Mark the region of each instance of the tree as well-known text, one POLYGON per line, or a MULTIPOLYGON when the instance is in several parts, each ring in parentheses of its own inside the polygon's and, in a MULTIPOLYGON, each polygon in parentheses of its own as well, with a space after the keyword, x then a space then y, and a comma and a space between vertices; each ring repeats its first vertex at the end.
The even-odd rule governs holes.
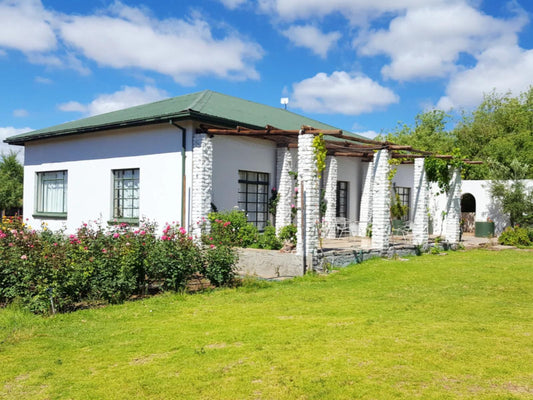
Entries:
POLYGON ((0 209, 3 216, 7 210, 19 209, 22 208, 23 190, 23 167, 17 159, 15 153, 11 151, 8 155, 2 154, 0 164, 0 209))
POLYGON ((404 124, 400 124, 395 131, 387 134, 385 139, 401 145, 409 145, 416 149, 442 154, 447 154, 451 152, 455 146, 455 136, 445 128, 451 120, 451 116, 440 110, 433 110, 418 114, 415 118, 415 127, 404 124))
MULTIPOLYGON (((533 178, 533 86, 515 98, 509 94, 500 95, 493 92, 485 96, 484 100, 477 109, 470 114, 464 114, 462 120, 456 127, 453 132, 457 140, 457 144, 467 158, 487 161, 492 160, 509 169, 513 160, 529 166, 523 178, 533 178)), ((482 165, 470 167, 466 176, 471 179, 487 179, 498 178, 491 175, 494 170, 488 163, 482 165)))
POLYGON ((528 192, 522 180, 528 173, 529 165, 520 163, 517 159, 513 159, 508 167, 496 161, 491 160, 489 163, 495 177, 499 178, 492 181, 490 187, 491 194, 501 205, 503 212, 509 215, 511 226, 519 225, 528 225, 533 224, 533 191, 528 192))

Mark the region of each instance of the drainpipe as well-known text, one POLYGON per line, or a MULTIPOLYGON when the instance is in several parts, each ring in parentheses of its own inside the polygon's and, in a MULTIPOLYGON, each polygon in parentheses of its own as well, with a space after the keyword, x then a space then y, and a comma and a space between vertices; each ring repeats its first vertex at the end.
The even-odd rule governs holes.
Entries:
POLYGON ((186 129, 170 120, 169 123, 182 131, 182 143, 181 156, 182 164, 181 168, 182 176, 181 201, 181 226, 188 229, 186 226, 185 216, 186 206, 186 129))

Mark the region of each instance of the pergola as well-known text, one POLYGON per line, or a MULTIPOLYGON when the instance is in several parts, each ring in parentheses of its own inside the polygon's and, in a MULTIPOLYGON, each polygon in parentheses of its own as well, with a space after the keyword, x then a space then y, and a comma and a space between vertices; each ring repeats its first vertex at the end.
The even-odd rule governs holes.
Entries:
MULTIPOLYGON (((326 130, 303 125, 299 130, 280 129, 269 125, 261 129, 238 127, 229 129, 201 124, 195 136, 208 140, 214 136, 238 136, 269 140, 277 144, 278 186, 279 201, 276 216, 276 229, 291 223, 291 202, 293 194, 293 179, 289 175, 292 165, 292 157, 290 149, 297 149, 298 159, 298 186, 301 190, 297 217, 298 237, 297 253, 303 256, 304 260, 315 255, 318 247, 318 226, 335 224, 336 185, 337 177, 337 157, 357 157, 369 163, 362 192, 360 215, 360 234, 365 232, 368 224, 372 222, 372 247, 387 252, 389 247, 390 217, 390 185, 387 178, 390 170, 389 159, 400 159, 401 164, 414 164, 414 189, 415 195, 413 223, 413 243, 422 246, 428 246, 428 218, 429 190, 424 168, 424 159, 429 156, 444 159, 451 159, 452 155, 442 155, 416 149, 410 146, 400 145, 387 141, 380 141, 364 138, 338 130, 326 130), (327 152, 327 161, 325 185, 325 196, 328 206, 323 222, 319 220, 320 193, 319 182, 316 170, 312 145, 314 137, 320 133, 324 134, 324 141, 327 152)), ((453 170, 448 199, 446 223, 446 240, 451 244, 457 243, 459 239, 460 207, 460 188, 461 182, 460 171, 453 170)), ((463 160, 465 163, 474 164, 482 163, 478 161, 463 160)))

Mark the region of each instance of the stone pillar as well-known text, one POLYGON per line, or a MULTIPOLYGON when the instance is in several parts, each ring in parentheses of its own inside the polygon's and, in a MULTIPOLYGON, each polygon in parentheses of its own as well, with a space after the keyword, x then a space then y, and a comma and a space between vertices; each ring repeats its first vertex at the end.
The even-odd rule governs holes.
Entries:
POLYGON ((453 244, 458 244, 460 237, 460 229, 461 207, 460 203, 461 195, 461 170, 458 168, 453 168, 451 172, 450 187, 447 196, 445 231, 445 238, 448 243, 453 244))
POLYGON ((319 182, 316 170, 316 162, 312 146, 314 135, 312 134, 301 133, 298 138, 298 198, 296 206, 299 208, 297 215, 297 228, 298 232, 297 245, 297 255, 308 256, 308 265, 311 261, 311 257, 315 254, 318 247, 318 235, 317 224, 319 221, 319 203, 320 199, 319 192, 319 182), (304 200, 303 209, 301 209, 302 201, 301 203, 302 195, 304 200), (303 227, 302 224, 302 211, 304 215, 303 227), (302 182, 304 189, 303 194, 301 191, 302 182))
POLYGON ((288 148, 277 148, 277 178, 278 202, 276 210, 276 214, 275 225, 277 233, 284 227, 291 224, 292 220, 291 207, 293 200, 293 195, 294 191, 293 184, 294 179, 288 174, 292 169, 292 158, 291 153, 288 148))
POLYGON ((388 177, 390 169, 389 161, 389 155, 388 150, 382 149, 374 154, 374 163, 375 173, 373 185, 373 189, 372 208, 373 212, 372 225, 372 248, 380 250, 384 252, 388 251, 390 236, 390 204, 391 200, 390 187, 390 183, 388 177))
POLYGON ((196 239, 200 239, 202 225, 209 230, 209 224, 206 216, 211 212, 212 192, 212 170, 213 150, 212 139, 205 134, 193 134, 193 141, 192 170, 192 189, 191 210, 192 226, 191 231, 196 239))
POLYGON ((368 164, 362 191, 360 208, 359 235, 364 237, 366 234, 368 225, 372 223, 372 208, 373 186, 375 171, 375 165, 373 161, 368 164))
POLYGON ((328 156, 326 161, 327 163, 326 173, 325 196, 324 196, 327 206, 323 222, 322 220, 323 226, 324 237, 329 238, 335 238, 336 230, 336 218, 337 188, 337 161, 336 157, 328 156))
POLYGON ((429 219, 428 215, 429 201, 429 188, 424 167, 425 158, 417 158, 414 162, 414 181, 413 222, 412 228, 413 238, 413 244, 427 247, 429 238, 428 229, 429 219))

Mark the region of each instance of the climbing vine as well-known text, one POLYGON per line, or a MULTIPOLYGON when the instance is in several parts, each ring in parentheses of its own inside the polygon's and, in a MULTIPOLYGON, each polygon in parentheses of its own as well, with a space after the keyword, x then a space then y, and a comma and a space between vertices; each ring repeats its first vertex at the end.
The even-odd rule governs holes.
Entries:
POLYGON ((320 133, 314 137, 312 145, 316 163, 316 171, 319 179, 321 178, 321 174, 326 167, 326 161, 327 151, 323 133, 320 133))
POLYGON ((441 193, 448 192, 450 188, 451 168, 449 167, 463 169, 465 165, 464 158, 461 154, 460 149, 456 148, 452 152, 452 158, 447 160, 433 157, 427 157, 424 163, 426 175, 428 181, 437 183, 441 193))
POLYGON ((392 185, 392 181, 395 176, 397 172, 397 166, 401 164, 402 160, 398 158, 390 158, 388 161, 389 165, 391 166, 389 170, 387 178, 389 182, 389 186, 392 185))

